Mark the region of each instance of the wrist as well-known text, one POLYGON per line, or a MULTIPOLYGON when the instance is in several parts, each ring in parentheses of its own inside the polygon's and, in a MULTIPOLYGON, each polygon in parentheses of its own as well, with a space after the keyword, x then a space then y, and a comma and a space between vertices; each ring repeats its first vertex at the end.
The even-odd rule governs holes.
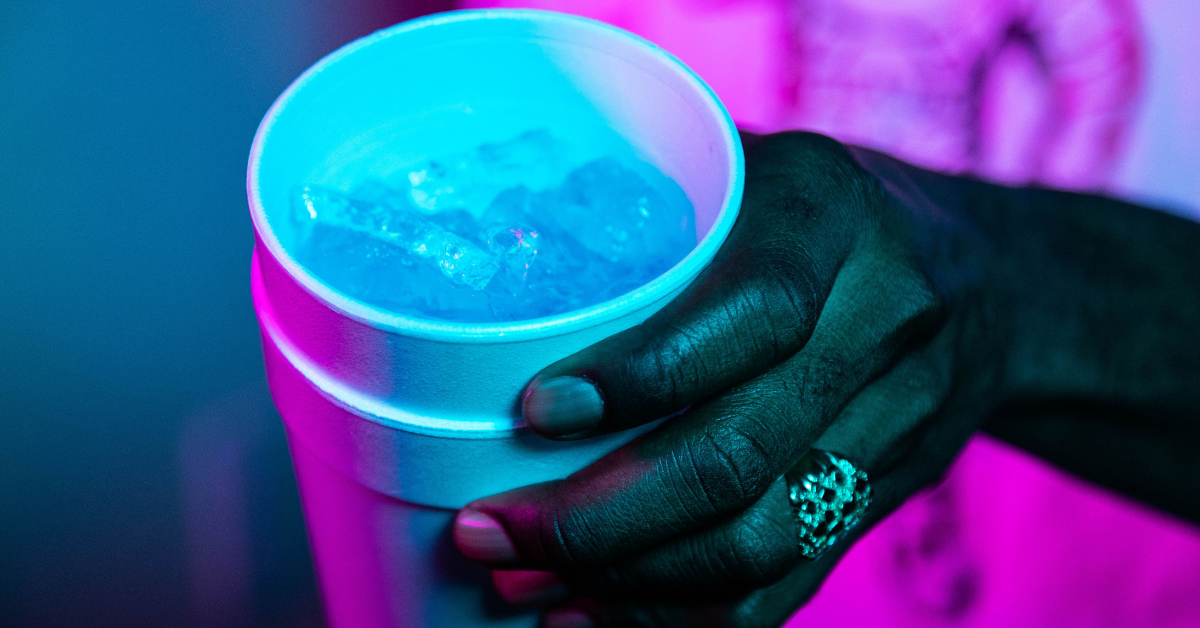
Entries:
POLYGON ((1105 197, 1033 188, 1012 188, 922 170, 871 150, 850 146, 850 152, 862 167, 877 178, 911 219, 911 231, 921 263, 952 309, 962 310, 967 333, 959 353, 982 369, 995 368, 994 392, 999 403, 1026 403, 1041 399, 1055 402, 1108 403, 1147 408, 1168 406, 1184 412, 1200 406, 1200 325, 1200 225, 1168 214, 1105 197))

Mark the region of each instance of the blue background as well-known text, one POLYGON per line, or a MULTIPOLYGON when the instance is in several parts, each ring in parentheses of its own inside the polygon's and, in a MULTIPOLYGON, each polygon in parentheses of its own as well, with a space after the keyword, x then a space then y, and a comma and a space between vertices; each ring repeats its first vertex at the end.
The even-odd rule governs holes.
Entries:
POLYGON ((245 202, 244 169, 254 129, 274 98, 308 65, 347 41, 385 26, 451 4, 443 1, 217 0, 134 1, 6 0, 0 3, 0 626, 319 625, 321 616, 282 430, 267 401, 258 334, 249 296, 248 274, 252 235, 245 202), (230 608, 196 593, 191 577, 196 552, 212 551, 220 564, 222 547, 197 548, 184 516, 188 490, 181 471, 189 465, 203 482, 209 458, 185 455, 222 449, 194 444, 229 426, 239 474, 252 555, 236 557, 249 567, 247 590, 229 593, 230 608))

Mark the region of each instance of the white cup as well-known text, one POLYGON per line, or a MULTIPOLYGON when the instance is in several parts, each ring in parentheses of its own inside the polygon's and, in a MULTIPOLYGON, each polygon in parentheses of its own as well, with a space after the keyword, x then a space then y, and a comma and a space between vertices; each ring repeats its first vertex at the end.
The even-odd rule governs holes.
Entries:
POLYGON ((744 167, 740 142, 730 117, 710 89, 675 57, 634 35, 596 21, 532 9, 449 12, 400 24, 344 46, 306 71, 277 99, 258 129, 249 163, 248 196, 256 237, 251 282, 272 393, 286 426, 327 615, 333 628, 534 626, 535 614, 505 608, 489 590, 487 572, 468 563, 453 550, 448 531, 453 511, 474 499, 524 485, 566 477, 648 429, 570 443, 550 442, 534 435, 521 423, 518 395, 543 367, 642 321, 679 294, 711 260, 732 228, 740 205, 744 167), (306 271, 280 243, 291 243, 290 198, 298 185, 317 184, 346 189, 370 177, 383 177, 424 159, 510 138, 530 129, 547 129, 590 155, 627 154, 655 166, 679 184, 695 207, 698 244, 689 255, 661 277, 619 298, 559 316, 511 323, 454 323, 405 317, 353 300, 306 271))

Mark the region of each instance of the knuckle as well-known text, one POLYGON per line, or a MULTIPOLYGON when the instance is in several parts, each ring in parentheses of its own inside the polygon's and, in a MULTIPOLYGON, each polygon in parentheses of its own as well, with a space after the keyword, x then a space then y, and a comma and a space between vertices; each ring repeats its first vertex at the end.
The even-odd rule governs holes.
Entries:
POLYGON ((854 210, 864 206, 863 201, 879 196, 874 178, 861 168, 844 145, 833 138, 814 133, 795 132, 782 135, 781 156, 787 165, 799 189, 818 198, 840 200, 843 208, 854 210))
POLYGON ((673 320, 666 325, 666 333, 657 335, 648 345, 649 355, 642 358, 650 362, 644 369, 655 378, 657 389, 651 392, 673 406, 686 396, 688 388, 709 378, 713 369, 710 363, 710 351, 706 350, 715 344, 714 328, 726 321, 708 320, 699 325, 684 321, 673 320))
POLYGON ((756 360, 770 352, 774 336, 772 326, 763 322, 772 317, 770 303, 742 273, 731 273, 716 287, 691 304, 699 307, 686 308, 675 316, 659 318, 651 324, 643 323, 637 343, 615 366, 611 375, 625 395, 612 401, 620 404, 623 411, 640 415, 674 411, 693 401, 696 395, 729 384, 747 360, 756 360))
POLYGON ((628 405, 657 407, 671 402, 677 395, 688 369, 703 368, 696 360, 688 359, 700 341, 694 330, 671 325, 666 333, 654 335, 630 354, 621 365, 618 374, 622 389, 633 395, 628 405))
POLYGON ((762 271, 738 282, 735 292, 723 303, 724 314, 733 344, 721 353, 727 355, 758 356, 763 366, 773 365, 790 356, 802 346, 809 336, 822 295, 813 279, 805 273, 779 268, 785 264, 772 262, 762 265, 762 271), (788 276, 789 271, 798 276, 788 276))
POLYGON ((943 311, 945 305, 945 300, 941 292, 937 290, 931 281, 924 273, 914 272, 911 289, 909 295, 910 309, 914 316, 943 311))
POLYGON ((783 327, 791 329, 797 338, 805 338, 815 323, 817 313, 828 292, 828 286, 819 277, 818 262, 805 251, 787 251, 780 253, 763 254, 761 266, 762 274, 754 288, 772 313, 778 313, 770 318, 786 322, 783 327))
POLYGON ((701 296, 704 306, 665 321, 634 355, 626 369, 625 376, 643 382, 639 385, 662 399, 677 398, 698 384, 731 384, 730 377, 749 365, 752 369, 772 365, 792 355, 807 340, 826 292, 811 259, 795 251, 794 243, 778 246, 761 243, 741 255, 739 263, 721 273, 701 296))
POLYGON ((590 508, 574 506, 555 508, 545 513, 543 522, 538 527, 541 535, 540 544, 550 564, 569 570, 590 569, 604 563, 607 556, 624 541, 613 533, 613 526, 625 523, 618 519, 606 518, 590 508))
POLYGON ((732 576, 741 583, 753 588, 758 588, 772 583, 783 577, 798 559, 795 522, 760 513, 755 513, 735 527, 728 545, 731 555, 729 563, 732 576))
POLYGON ((577 568, 588 563, 586 558, 594 553, 588 540, 588 535, 583 531, 587 528, 577 517, 570 514, 564 515, 557 512, 552 512, 547 515, 549 521, 539 527, 542 532, 542 546, 548 548, 548 553, 555 564, 562 564, 573 568, 577 568))
POLYGON ((898 329, 904 336, 916 336, 925 335, 937 329, 945 322, 946 305, 942 294, 938 292, 924 274, 914 271, 897 282, 898 290, 894 299, 895 314, 898 321, 898 329))
POLYGON ((689 478, 699 490, 708 510, 715 515, 743 509, 754 503, 767 489, 773 479, 769 475, 771 467, 769 448, 756 436, 730 422, 720 422, 709 426, 694 437, 684 451, 686 458, 683 465, 689 478))
MULTIPOLYGON (((796 390, 796 398, 818 403, 828 400, 840 398, 839 394, 843 389, 847 378, 856 372, 855 364, 840 352, 824 350, 815 353, 810 358, 797 365, 793 373, 793 384, 796 390)), ((821 409, 814 406, 813 410, 821 409)))
POLYGON ((790 131, 769 136, 768 141, 759 143, 756 148, 754 157, 759 157, 754 161, 767 161, 767 165, 783 163, 795 168, 811 167, 814 163, 819 164, 823 161, 841 158, 845 152, 843 145, 835 139, 821 134, 803 131, 790 131))

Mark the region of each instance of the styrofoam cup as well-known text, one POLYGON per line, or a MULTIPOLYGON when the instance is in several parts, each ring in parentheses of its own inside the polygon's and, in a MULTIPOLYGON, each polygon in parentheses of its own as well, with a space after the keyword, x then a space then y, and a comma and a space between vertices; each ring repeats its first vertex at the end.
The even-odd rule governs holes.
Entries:
POLYGON ((277 99, 258 129, 249 163, 248 196, 256 237, 251 282, 271 390, 287 429, 327 615, 333 628, 444 626, 533 626, 535 615, 505 608, 487 589, 487 573, 460 558, 449 543, 448 528, 454 510, 476 498, 533 483, 566 477, 647 429, 570 443, 550 442, 534 435, 521 424, 518 394, 540 369, 608 336, 638 324, 679 294, 714 257, 732 227, 742 198, 743 158, 735 127, 713 92, 676 58, 634 35, 595 21, 539 10, 454 11, 404 23, 350 43, 312 66, 277 99), (619 298, 563 315, 513 323, 456 323, 405 317, 350 299, 301 267, 281 243, 291 242, 290 199, 298 185, 317 184, 347 189, 369 177, 384 177, 424 159, 510 138, 530 129, 547 129, 588 155, 625 154, 650 163, 678 182, 695 207, 698 246, 665 275, 619 298))

